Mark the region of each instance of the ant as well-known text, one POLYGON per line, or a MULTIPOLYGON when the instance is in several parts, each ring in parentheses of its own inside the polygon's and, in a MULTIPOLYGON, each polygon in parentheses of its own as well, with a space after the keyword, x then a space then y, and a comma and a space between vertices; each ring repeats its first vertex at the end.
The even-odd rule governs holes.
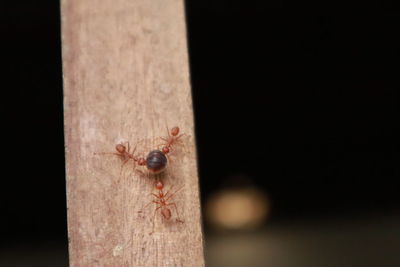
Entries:
POLYGON ((171 129, 171 131, 170 132, 167 125, 167 130, 168 136, 164 138, 163 137, 159 137, 166 143, 160 145, 164 145, 163 146, 161 151, 165 154, 168 154, 175 143, 178 142, 179 138, 185 135, 185 133, 178 135, 180 131, 180 128, 176 126, 171 129))
MULTIPOLYGON (((153 217, 153 225, 154 223, 154 219, 157 211, 160 210, 161 214, 165 220, 170 220, 172 216, 172 213, 168 206, 173 206, 175 209, 177 216, 177 217, 176 221, 179 222, 183 223, 179 216, 178 210, 176 205, 175 202, 168 202, 168 200, 172 198, 175 194, 183 188, 184 187, 182 187, 174 192, 175 193, 170 193, 172 186, 164 195, 163 188, 164 190, 164 185, 161 181, 157 181, 155 184, 155 188, 158 190, 158 194, 150 193, 156 198, 153 200, 144 207, 145 208, 151 204, 154 203, 158 205, 155 209, 153 217)), ((140 214, 143 211, 139 211, 140 214)))
POLYGON ((152 174, 160 173, 164 171, 167 165, 169 158, 167 154, 169 153, 171 149, 173 144, 177 142, 179 138, 186 134, 185 133, 178 135, 180 130, 179 127, 173 127, 170 132, 167 127, 168 138, 159 137, 166 143, 158 145, 163 146, 161 150, 157 149, 150 152, 143 163, 152 174))
POLYGON ((129 142, 126 142, 126 145, 121 143, 120 143, 115 146, 116 152, 94 153, 103 155, 106 154, 110 154, 118 156, 123 162, 121 168, 129 161, 131 160, 135 163, 134 164, 138 163, 139 166, 143 166, 146 165, 146 159, 142 157, 138 157, 134 155, 134 154, 136 150, 136 144, 132 152, 130 152, 130 146, 129 142))

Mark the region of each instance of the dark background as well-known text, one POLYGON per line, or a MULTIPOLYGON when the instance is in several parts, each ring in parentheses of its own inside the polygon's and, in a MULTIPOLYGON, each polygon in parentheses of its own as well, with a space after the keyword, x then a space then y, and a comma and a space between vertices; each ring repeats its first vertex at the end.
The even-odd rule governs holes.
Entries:
MULTIPOLYGON (((206 201, 210 194, 236 183, 232 177, 241 176, 251 177, 251 183, 267 194, 272 204, 270 223, 277 223, 294 220, 312 220, 400 215, 398 189, 395 183, 399 176, 399 114, 397 89, 399 85, 399 13, 375 10, 367 15, 309 15, 304 12, 290 11, 282 2, 267 8, 239 1, 188 1, 186 6, 191 70, 200 169, 202 201, 206 201)), ((0 6, 1 59, 3 132, 3 173, 1 191, 0 250, 26 251, 35 247, 59 247, 65 260, 67 241, 63 133, 61 56, 59 5, 56 1, 29 2, 21 1, 14 5, 0 6)), ((379 4, 390 7, 388 1, 379 4)))

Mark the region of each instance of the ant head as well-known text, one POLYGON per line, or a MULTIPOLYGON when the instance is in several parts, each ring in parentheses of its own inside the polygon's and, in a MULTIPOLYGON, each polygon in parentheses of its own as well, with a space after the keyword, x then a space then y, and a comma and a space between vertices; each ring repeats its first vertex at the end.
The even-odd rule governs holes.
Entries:
POLYGON ((161 181, 157 181, 155 186, 157 190, 162 190, 163 188, 163 183, 161 181))
POLYGON ((125 146, 121 144, 117 144, 116 146, 116 150, 120 153, 124 153, 126 151, 126 147, 125 146))
POLYGON ((171 217, 171 213, 170 209, 169 209, 165 207, 164 206, 161 210, 161 213, 163 217, 167 220, 169 220, 171 217))
POLYGON ((139 166, 143 166, 146 165, 146 160, 143 158, 139 158, 138 160, 138 164, 139 166))
POLYGON ((162 151, 164 154, 168 154, 170 151, 170 149, 166 146, 165 145, 162 149, 162 151))
POLYGON ((171 135, 173 136, 177 136, 178 135, 180 130, 179 127, 175 126, 177 127, 173 127, 171 130, 171 135))

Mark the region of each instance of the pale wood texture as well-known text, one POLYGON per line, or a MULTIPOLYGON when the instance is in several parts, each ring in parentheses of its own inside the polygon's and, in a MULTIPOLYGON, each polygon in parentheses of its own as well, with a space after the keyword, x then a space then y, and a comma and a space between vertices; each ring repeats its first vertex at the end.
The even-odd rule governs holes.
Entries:
MULTIPOLYGON (((61 0, 64 89, 68 221, 70 266, 204 266, 199 196, 191 94, 189 76, 183 0, 61 0), (172 191, 184 187, 170 200, 176 203, 182 223, 176 221, 176 211, 171 207, 174 216, 168 222, 158 212, 154 218, 155 203, 145 207, 154 198, 149 194, 155 192, 154 177, 148 177, 134 170, 132 162, 127 163, 121 170, 122 160, 115 155, 94 155, 99 152, 115 152, 115 144, 128 140, 132 147, 137 142, 137 153, 144 156, 161 141, 156 137, 167 135, 166 123, 170 126, 179 126, 186 135, 182 139, 182 145, 176 147, 171 153, 168 170, 158 178, 163 179, 167 190, 173 186, 172 191)), ((142 166, 136 168, 146 172, 142 166)))

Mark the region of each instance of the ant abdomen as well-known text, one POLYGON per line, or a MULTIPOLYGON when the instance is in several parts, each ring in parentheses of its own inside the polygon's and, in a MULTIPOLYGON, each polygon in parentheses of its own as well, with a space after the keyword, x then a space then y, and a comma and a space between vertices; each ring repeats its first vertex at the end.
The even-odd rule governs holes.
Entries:
POLYGON ((165 207, 164 206, 161 210, 161 213, 164 218, 164 219, 168 220, 170 219, 172 215, 171 210, 165 207))
POLYGON ((126 152, 126 148, 125 146, 121 144, 117 144, 116 147, 117 152, 121 154, 125 153, 126 152))
POLYGON ((180 130, 179 127, 175 126, 177 127, 173 127, 171 130, 171 135, 173 136, 177 136, 178 135, 180 130))

